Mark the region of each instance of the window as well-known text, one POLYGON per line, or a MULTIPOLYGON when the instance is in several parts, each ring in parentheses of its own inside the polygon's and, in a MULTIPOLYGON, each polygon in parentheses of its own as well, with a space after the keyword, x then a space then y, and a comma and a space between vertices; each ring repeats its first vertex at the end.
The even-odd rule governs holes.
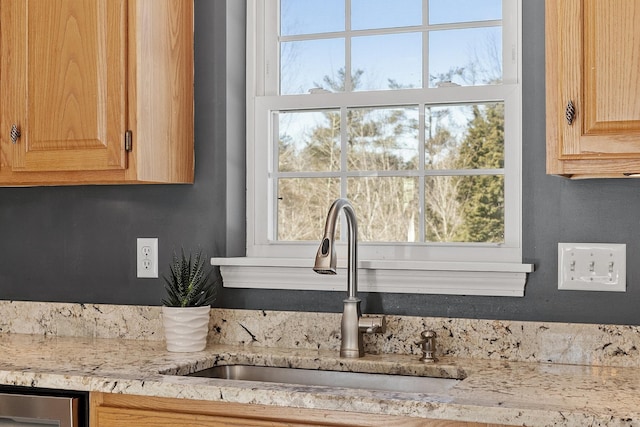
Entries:
MULTIPOLYGON (((389 278, 400 276, 410 270, 411 277, 419 277, 418 271, 438 272, 439 292, 448 286, 442 272, 453 272, 469 283, 476 273, 516 273, 523 288, 525 272, 532 268, 521 264, 521 171, 520 0, 249 0, 248 7, 247 91, 248 95, 248 209, 247 256, 283 267, 313 260, 331 201, 339 197, 350 198, 358 218, 360 268, 390 271, 389 278)), ((385 286, 373 290, 398 290, 385 286)), ((338 250, 338 255, 346 256, 346 250, 338 250)))

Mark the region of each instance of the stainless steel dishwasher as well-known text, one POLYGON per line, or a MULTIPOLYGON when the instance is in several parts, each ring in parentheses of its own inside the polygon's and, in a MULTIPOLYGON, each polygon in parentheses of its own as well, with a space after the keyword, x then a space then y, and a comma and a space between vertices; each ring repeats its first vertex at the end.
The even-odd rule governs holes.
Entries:
POLYGON ((1 386, 0 391, 0 427, 42 427, 46 426, 67 427, 88 427, 88 397, 86 392, 80 392, 22 387, 1 386))

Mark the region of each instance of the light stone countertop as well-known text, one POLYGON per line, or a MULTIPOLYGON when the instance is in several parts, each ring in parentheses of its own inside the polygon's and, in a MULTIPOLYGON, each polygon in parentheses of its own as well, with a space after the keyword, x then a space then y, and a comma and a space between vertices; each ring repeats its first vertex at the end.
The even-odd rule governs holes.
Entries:
POLYGON ((24 334, 0 334, 0 383, 15 385, 195 399, 359 412, 533 426, 625 426, 640 425, 640 369, 627 367, 612 367, 444 358, 435 364, 423 364, 413 355, 369 355, 359 360, 343 360, 332 350, 251 347, 210 344, 205 351, 193 353, 168 353, 162 341, 49 336, 24 334), (467 377, 448 391, 439 395, 403 393, 234 381, 160 374, 182 374, 212 366, 232 363, 284 366, 461 377, 467 377))
POLYGON ((632 325, 609 325, 399 316, 387 316, 387 331, 383 334, 365 337, 366 356, 360 360, 338 358, 340 313, 277 312, 273 311, 212 309, 209 329, 209 344, 205 351, 192 353, 170 353, 165 350, 159 306, 146 306, 0 301, 0 384, 93 391, 320 409, 529 426, 640 426, 640 327, 632 325), (456 386, 440 394, 419 394, 222 380, 179 376, 213 366, 232 363, 463 378, 456 386), (419 362, 419 335, 426 328, 438 333, 438 362, 430 365, 419 362))

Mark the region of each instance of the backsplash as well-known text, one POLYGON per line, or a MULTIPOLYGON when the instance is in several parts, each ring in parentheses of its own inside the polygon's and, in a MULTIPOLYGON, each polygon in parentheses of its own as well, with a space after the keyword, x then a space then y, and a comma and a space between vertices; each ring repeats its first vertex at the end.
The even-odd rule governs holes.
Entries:
MULTIPOLYGON (((423 330, 431 329, 437 332, 437 356, 572 364, 640 367, 640 327, 634 326, 508 321, 401 316, 387 316, 387 331, 383 334, 365 336, 365 349, 368 354, 385 353, 420 354, 418 342, 423 330)), ((0 332, 87 337, 156 340, 163 339, 160 307, 94 304, 0 301, 0 332)), ((210 325, 209 343, 263 347, 300 348, 339 351, 341 313, 289 312, 273 311, 212 309, 210 325)))
POLYGON ((11 301, 0 301, 0 332, 45 335, 70 336, 105 338, 140 339, 163 340, 162 325, 160 315, 160 307, 95 304, 56 303, 44 302, 11 301))

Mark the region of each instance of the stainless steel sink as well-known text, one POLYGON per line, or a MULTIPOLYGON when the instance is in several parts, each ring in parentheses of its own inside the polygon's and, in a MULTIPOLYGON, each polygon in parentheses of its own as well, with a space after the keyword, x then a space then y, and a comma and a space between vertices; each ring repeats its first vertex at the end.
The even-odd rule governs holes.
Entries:
POLYGON ((244 381, 252 381, 287 384, 352 388, 374 390, 416 393, 439 393, 447 391, 462 380, 458 379, 396 375, 319 370, 257 366, 239 365, 227 365, 209 368, 188 375, 192 376, 244 381))

